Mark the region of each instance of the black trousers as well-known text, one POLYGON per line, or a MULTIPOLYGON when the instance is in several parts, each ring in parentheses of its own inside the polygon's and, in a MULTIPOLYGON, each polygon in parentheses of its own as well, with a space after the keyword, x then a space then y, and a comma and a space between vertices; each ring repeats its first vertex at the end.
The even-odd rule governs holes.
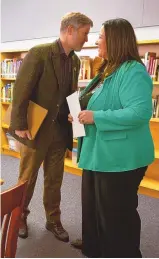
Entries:
POLYGON ((141 258, 142 256, 140 250, 140 235, 141 223, 139 215, 137 211, 138 201, 138 196, 137 194, 138 188, 142 179, 145 174, 147 167, 143 167, 135 170, 124 172, 96 172, 85 170, 83 171, 82 184, 82 236, 83 244, 82 251, 85 256, 94 258, 94 257, 117 258, 141 258))

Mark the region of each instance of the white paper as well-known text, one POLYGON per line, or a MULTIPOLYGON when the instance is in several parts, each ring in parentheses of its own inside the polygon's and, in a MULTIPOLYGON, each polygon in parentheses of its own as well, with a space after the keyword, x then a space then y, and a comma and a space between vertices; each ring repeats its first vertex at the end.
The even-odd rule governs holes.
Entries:
POLYGON ((67 100, 70 111, 70 113, 73 118, 72 126, 73 128, 73 135, 74 139, 76 137, 80 137, 85 136, 85 129, 83 124, 80 124, 78 117, 79 114, 81 110, 79 101, 79 97, 77 92, 75 92, 66 98, 67 100))

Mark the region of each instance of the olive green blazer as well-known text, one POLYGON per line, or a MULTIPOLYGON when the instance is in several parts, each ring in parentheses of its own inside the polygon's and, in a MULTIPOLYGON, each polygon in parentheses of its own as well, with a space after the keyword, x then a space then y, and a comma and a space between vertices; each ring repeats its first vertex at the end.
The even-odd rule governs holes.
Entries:
MULTIPOLYGON (((47 44, 38 45, 29 50, 23 61, 18 73, 13 91, 13 100, 11 118, 11 123, 10 127, 9 132, 21 142, 32 148, 37 148, 47 144, 51 140, 52 136, 52 122, 57 116, 59 107, 60 89, 60 54, 58 44, 56 40, 55 42, 47 44), (48 114, 38 132, 34 140, 29 140, 19 139, 14 133, 15 130, 24 130, 28 128, 27 121, 27 110, 30 99, 31 100, 48 110, 48 114)), ((73 71, 72 76, 72 89, 70 89, 70 94, 77 90, 78 78, 80 66, 80 61, 75 52, 72 58, 73 71)), ((67 144, 68 142, 67 146, 70 150, 72 147, 72 126, 68 121, 69 127, 69 134, 67 144)))

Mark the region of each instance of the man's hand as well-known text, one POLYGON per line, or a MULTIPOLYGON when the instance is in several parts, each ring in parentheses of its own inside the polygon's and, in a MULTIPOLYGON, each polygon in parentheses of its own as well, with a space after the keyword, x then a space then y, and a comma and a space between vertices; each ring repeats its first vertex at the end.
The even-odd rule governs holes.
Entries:
POLYGON ((83 112, 82 110, 79 114, 78 119, 79 117, 79 122, 82 124, 94 124, 93 111, 85 110, 83 112))
POLYGON ((21 138, 26 138, 24 139, 28 138, 30 141, 32 139, 31 135, 29 131, 30 130, 15 130, 15 134, 21 138))
POLYGON ((68 116, 68 120, 71 124, 73 122, 73 118, 70 113, 68 116))

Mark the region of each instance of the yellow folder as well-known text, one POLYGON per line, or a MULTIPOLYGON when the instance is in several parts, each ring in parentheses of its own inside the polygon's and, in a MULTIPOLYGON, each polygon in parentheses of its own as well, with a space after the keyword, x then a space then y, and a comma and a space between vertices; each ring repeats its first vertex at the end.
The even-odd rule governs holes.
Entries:
MULTIPOLYGON (((27 120, 28 122, 28 130, 30 131, 32 139, 34 139, 40 127, 46 116, 48 112, 48 110, 35 103, 31 101, 29 101, 28 112, 27 120)), ((2 118, 2 122, 10 126, 11 116, 12 105, 11 103, 7 110, 3 119, 2 118)))

